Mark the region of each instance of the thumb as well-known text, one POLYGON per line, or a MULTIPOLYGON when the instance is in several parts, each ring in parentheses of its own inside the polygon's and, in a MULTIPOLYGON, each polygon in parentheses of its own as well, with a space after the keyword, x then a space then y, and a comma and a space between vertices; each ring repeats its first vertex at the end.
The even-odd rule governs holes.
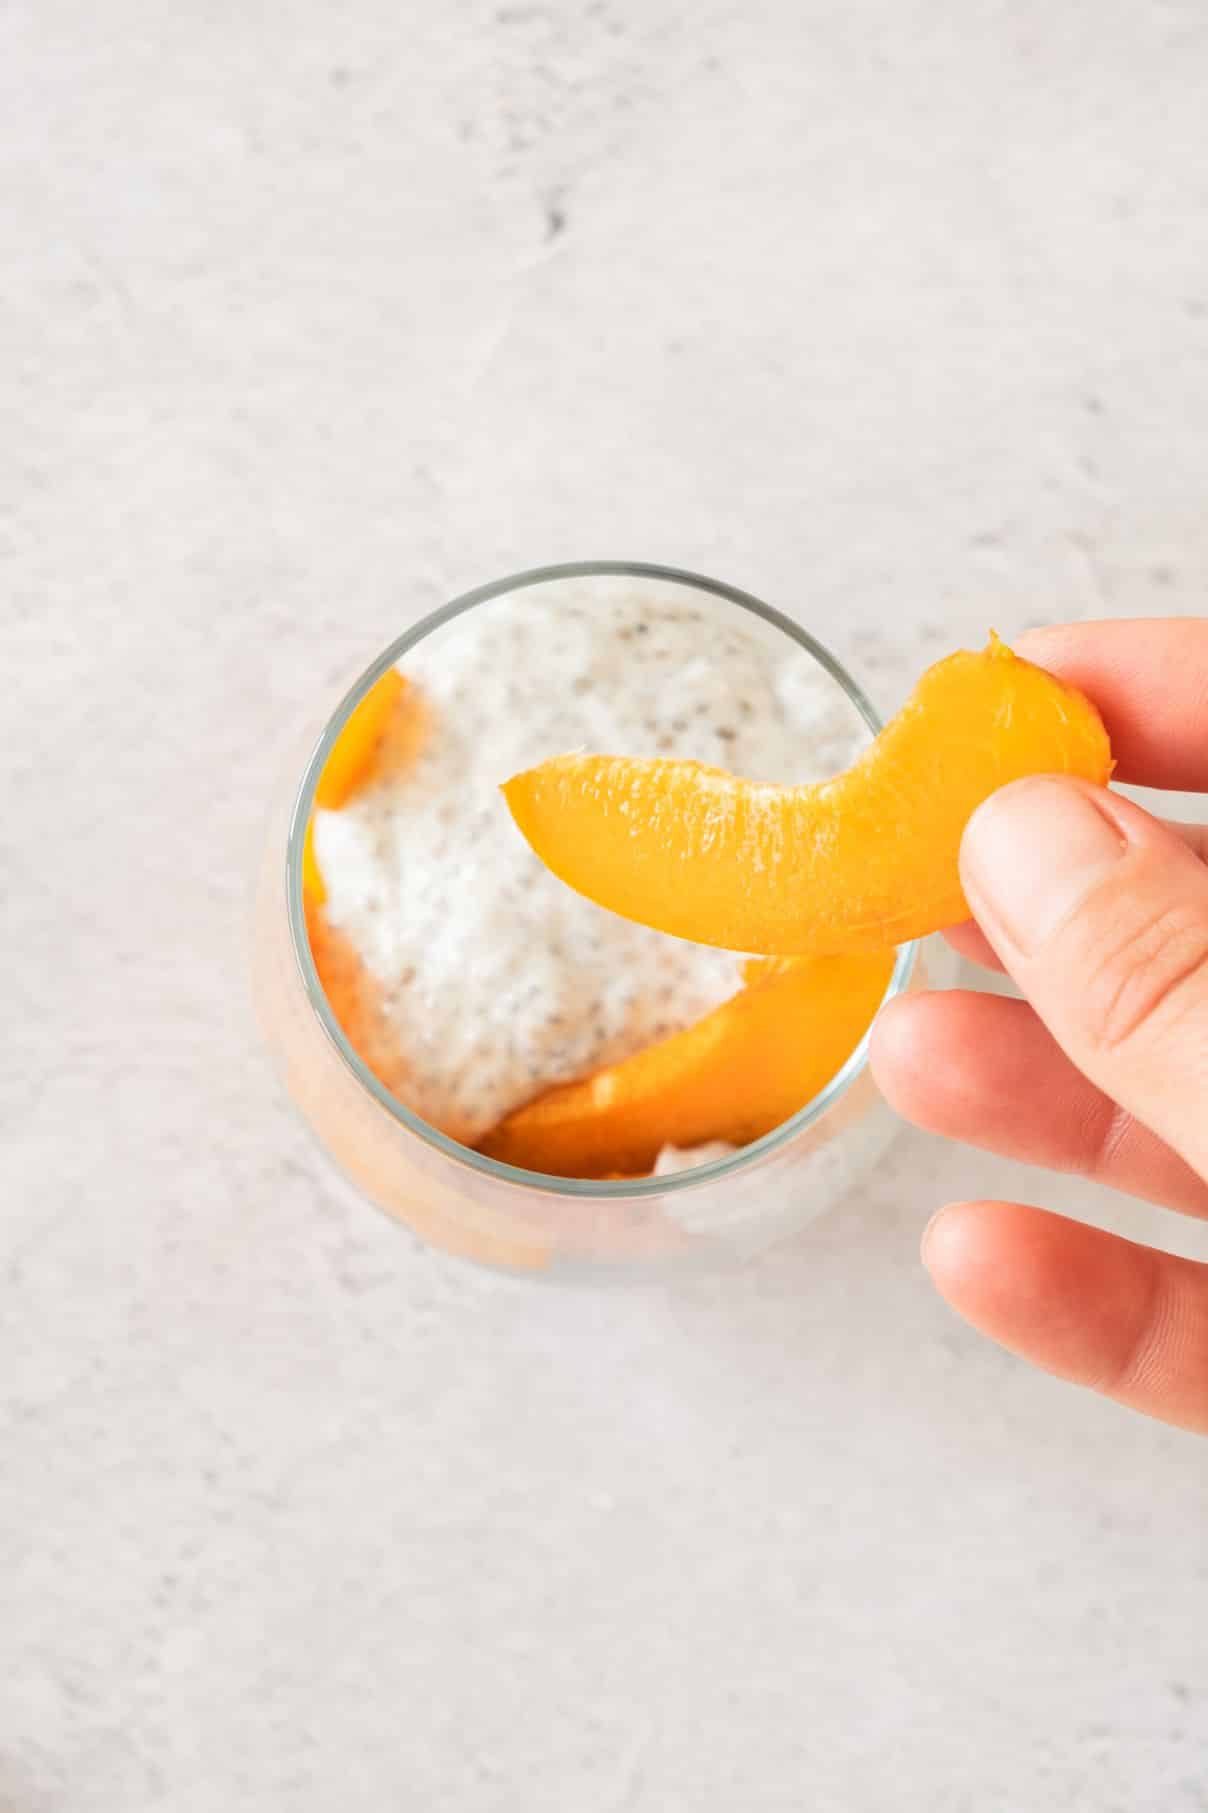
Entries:
POLYGON ((962 881, 973 912, 1002 961, 1070 1058, 1103 1090, 1208 1177, 1208 869, 1169 828, 1126 800, 1077 780, 1045 776, 1012 783, 986 801, 966 827, 961 852, 962 881))

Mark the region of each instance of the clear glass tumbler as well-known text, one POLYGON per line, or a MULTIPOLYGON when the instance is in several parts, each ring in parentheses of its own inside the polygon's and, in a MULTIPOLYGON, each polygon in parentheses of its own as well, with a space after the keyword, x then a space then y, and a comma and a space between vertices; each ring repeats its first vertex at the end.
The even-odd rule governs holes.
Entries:
MULTIPOLYGON (((880 721, 862 690, 828 651, 791 619, 739 589, 692 573, 646 563, 601 561, 551 566, 500 579, 463 595, 404 633, 370 665, 322 723, 310 727, 303 758, 272 813, 254 905, 253 982, 258 1016, 291 1098, 337 1171, 360 1194, 436 1246, 493 1266, 556 1275, 712 1258, 756 1250, 797 1230, 835 1204, 882 1157, 898 1125, 875 1089, 867 1065, 867 1034, 818 1096, 772 1133, 728 1157, 671 1175, 622 1181, 562 1179, 503 1165, 450 1139, 390 1094, 346 1039, 327 999, 312 958, 303 905, 302 854, 315 788, 330 751, 354 707, 384 671, 455 619, 519 589, 584 583, 645 587, 679 596, 721 618, 736 612, 788 658, 813 662, 833 685, 862 741, 875 736, 880 721)), ((916 946, 900 948, 885 999, 919 983, 916 946)))

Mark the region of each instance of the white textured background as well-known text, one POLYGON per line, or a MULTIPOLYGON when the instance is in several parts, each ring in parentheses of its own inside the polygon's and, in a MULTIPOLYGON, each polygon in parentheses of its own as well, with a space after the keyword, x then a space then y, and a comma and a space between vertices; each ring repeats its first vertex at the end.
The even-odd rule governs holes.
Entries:
POLYGON ((789 1250, 725 1280, 611 1293, 563 1292, 478 1274, 330 1195, 253 1042, 242 966, 247 873, 284 732, 330 683, 451 592, 527 562, 602 553, 674 560, 731 578, 800 613, 892 707, 924 661, 960 642, 1059 615, 1202 610, 1208 591, 1208 15, 1201 0, 506 0, 345 0, 345 4, 0 0, 0 502, 3 1227, 0 1381, 0 1808, 5 1813, 782 1813, 1107 1813, 1208 1808, 1208 1449, 1039 1377, 974 1339, 932 1296, 914 1257, 925 1214, 952 1193, 1018 1192, 1195 1250, 1197 1229, 908 1134, 875 1184, 789 1250))

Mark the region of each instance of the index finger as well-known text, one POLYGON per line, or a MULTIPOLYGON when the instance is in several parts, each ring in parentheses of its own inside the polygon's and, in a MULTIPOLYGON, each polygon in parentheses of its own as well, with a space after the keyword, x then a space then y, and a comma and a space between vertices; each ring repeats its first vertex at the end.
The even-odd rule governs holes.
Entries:
POLYGON ((1143 786, 1184 791, 1208 790, 1208 618, 1169 618, 1100 621, 1054 626, 1028 632, 1015 645, 1019 653, 1086 693, 1102 713, 1117 764, 1115 779, 1143 786))

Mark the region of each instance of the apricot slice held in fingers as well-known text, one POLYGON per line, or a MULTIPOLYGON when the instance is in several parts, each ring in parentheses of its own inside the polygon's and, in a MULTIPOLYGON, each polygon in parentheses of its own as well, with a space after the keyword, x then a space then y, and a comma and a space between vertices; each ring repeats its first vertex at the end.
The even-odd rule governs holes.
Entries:
POLYGON ((681 1032, 583 1080, 555 1087, 504 1119, 482 1143, 481 1150, 497 1160, 554 1175, 592 1177, 649 1173, 662 1146, 692 1147, 714 1140, 741 1146, 771 1131, 812 1099, 841 1068, 871 1022, 892 975, 893 955, 888 951, 872 955, 832 957, 767 966, 729 1001, 681 1032))
POLYGON ((520 831, 549 868, 572 888, 623 916, 696 942, 757 954, 818 954, 877 950, 957 923, 969 915, 957 871, 961 833, 976 807, 1002 785, 1032 773, 1066 773, 1104 784, 1113 767, 1107 733, 1092 702, 993 638, 985 652, 956 652, 924 673, 908 701, 852 766, 828 782, 794 787, 752 782, 697 763, 594 755, 558 757, 509 780, 503 791, 520 831))

